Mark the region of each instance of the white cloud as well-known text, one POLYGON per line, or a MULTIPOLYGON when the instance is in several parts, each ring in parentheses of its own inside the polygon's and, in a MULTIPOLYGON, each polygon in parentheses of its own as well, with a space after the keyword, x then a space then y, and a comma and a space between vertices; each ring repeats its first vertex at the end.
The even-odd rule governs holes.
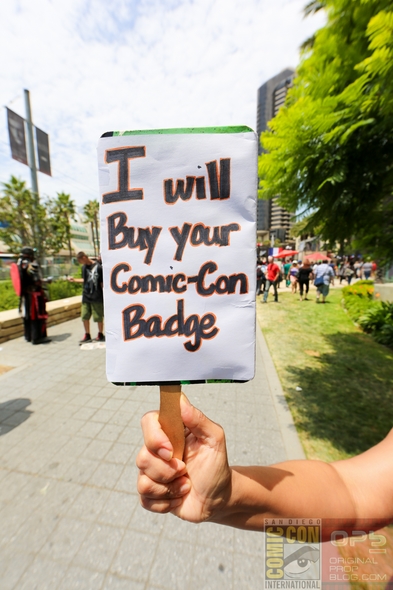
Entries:
MULTIPOLYGON (((306 0, 131 0, 66 0, 10 0, 0 5, 1 90, 0 101, 24 117, 23 88, 30 89, 34 123, 50 135, 53 179, 39 174, 40 192, 52 195, 61 190, 68 191, 80 206, 98 195, 97 169, 95 147, 100 134, 110 130, 241 124, 256 127, 256 97, 258 86, 289 65, 296 68, 300 43, 324 22, 322 14, 303 20, 301 12, 306 0)), ((5 114, 0 122, 0 181, 5 183, 13 173, 31 182, 28 167, 11 160, 5 114)))

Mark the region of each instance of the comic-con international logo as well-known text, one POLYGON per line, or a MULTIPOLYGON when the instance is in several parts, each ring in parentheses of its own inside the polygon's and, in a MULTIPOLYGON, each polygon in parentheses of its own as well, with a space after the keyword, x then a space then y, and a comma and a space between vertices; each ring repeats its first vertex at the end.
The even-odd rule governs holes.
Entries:
POLYGON ((265 589, 296 589, 321 588, 321 519, 297 519, 265 519, 265 589))

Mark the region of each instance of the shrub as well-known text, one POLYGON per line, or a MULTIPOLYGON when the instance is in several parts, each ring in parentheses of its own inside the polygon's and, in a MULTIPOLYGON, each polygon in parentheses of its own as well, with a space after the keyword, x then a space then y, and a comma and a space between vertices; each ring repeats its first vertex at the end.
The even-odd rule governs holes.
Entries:
POLYGON ((360 317, 371 308, 375 306, 375 302, 372 300, 374 289, 372 281, 359 281, 351 285, 343 288, 344 304, 352 320, 357 322, 360 317))
MULTIPOLYGON (((72 283, 62 279, 46 285, 50 300, 56 300, 70 297, 82 294, 83 286, 81 283, 72 283)), ((12 281, 10 280, 0 281, 0 311, 4 311, 12 309, 17 309, 19 305, 19 298, 16 294, 13 288, 12 281)))
POLYGON ((13 288, 12 281, 10 280, 4 280, 0 282, 0 311, 4 311, 12 309, 18 308, 19 304, 19 298, 16 294, 13 288))
POLYGON ((385 302, 378 302, 374 307, 369 310, 359 318, 359 324, 364 331, 372 334, 376 341, 382 344, 393 347, 393 303, 385 302))
POLYGON ((49 300, 56 300, 70 297, 82 294, 83 285, 80 283, 69 282, 65 280, 58 280, 47 285, 49 294, 49 300))
POLYGON ((372 281, 358 281, 353 285, 343 288, 344 304, 352 320, 358 323, 362 330, 372 335, 376 341, 387 346, 393 347, 393 303, 374 301, 372 298, 374 289, 372 281))
POLYGON ((379 343, 384 345, 393 348, 393 323, 386 323, 381 329, 381 331, 374 334, 373 333, 374 337, 379 343))
POLYGON ((363 315, 359 319, 359 324, 363 330, 369 333, 374 332, 372 331, 376 330, 380 331, 386 322, 393 322, 393 303, 382 302, 378 302, 377 305, 370 309, 363 315))
POLYGON ((362 280, 343 288, 343 292, 344 296, 349 295, 354 295, 360 298, 372 299, 374 291, 374 282, 370 280, 362 280))

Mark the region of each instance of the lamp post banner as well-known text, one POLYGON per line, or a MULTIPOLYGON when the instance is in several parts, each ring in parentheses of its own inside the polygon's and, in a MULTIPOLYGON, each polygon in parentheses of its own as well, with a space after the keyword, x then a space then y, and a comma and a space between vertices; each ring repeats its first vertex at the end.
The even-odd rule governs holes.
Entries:
POLYGON ((25 128, 24 124, 25 120, 23 118, 7 108, 7 117, 11 152, 12 158, 24 164, 28 165, 27 151, 26 146, 25 128))
POLYGON ((39 171, 48 175, 51 176, 50 154, 49 149, 49 136, 43 131, 36 127, 35 129, 36 133, 36 138, 38 158, 38 165, 39 171))

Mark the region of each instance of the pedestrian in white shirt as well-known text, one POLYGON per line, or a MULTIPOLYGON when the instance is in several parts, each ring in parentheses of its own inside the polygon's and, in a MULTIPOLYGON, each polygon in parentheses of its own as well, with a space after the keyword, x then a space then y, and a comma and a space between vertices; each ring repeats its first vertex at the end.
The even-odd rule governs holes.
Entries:
POLYGON ((329 292, 330 283, 334 277, 334 272, 329 263, 328 259, 324 259, 320 265, 316 265, 313 271, 315 279, 314 284, 317 289, 317 295, 316 302, 319 303, 320 301, 320 297, 322 294, 322 303, 325 303, 326 298, 329 292))

